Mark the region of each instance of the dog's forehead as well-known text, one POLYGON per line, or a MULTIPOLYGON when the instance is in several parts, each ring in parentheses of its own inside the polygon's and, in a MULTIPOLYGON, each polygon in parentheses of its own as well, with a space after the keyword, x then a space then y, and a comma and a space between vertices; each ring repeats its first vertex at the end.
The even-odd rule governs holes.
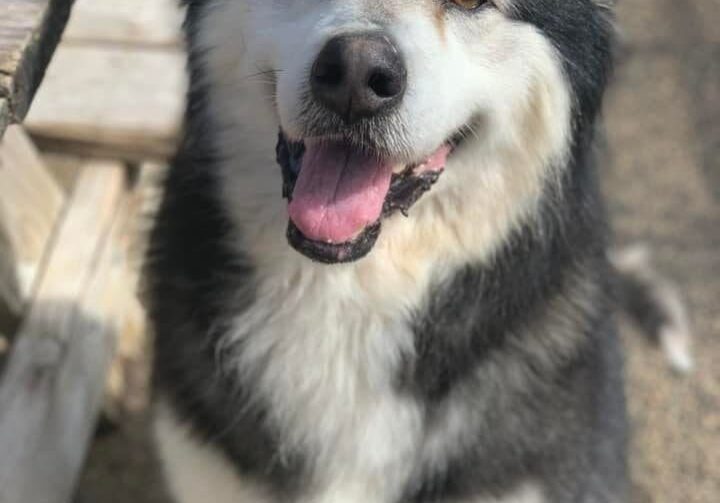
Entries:
MULTIPOLYGON (((382 13, 408 11, 426 8, 436 10, 444 7, 454 2, 451 0, 274 0, 274 2, 269 2, 281 8, 287 7, 291 3, 298 5, 306 4, 304 6, 314 5, 323 6, 329 8, 340 6, 341 7, 354 8, 358 10, 382 13)), ((506 8, 522 2, 522 0, 494 0, 493 2, 497 7, 506 8)), ((597 2, 609 2, 613 0, 593 0, 597 2)), ((268 0, 253 0, 260 3, 264 3, 268 0)))
POLYGON ((293 2, 297 4, 310 4, 328 9, 338 8, 350 10, 359 13, 367 14, 384 15, 410 11, 415 11, 424 9, 437 10, 447 3, 447 0, 280 0, 275 3, 280 7, 289 2, 293 2))
MULTIPOLYGON (((454 2, 452 0, 276 0, 276 3, 281 5, 290 2, 316 4, 322 4, 328 7, 332 5, 358 9, 366 12, 385 13, 408 11, 413 11, 424 8, 436 11, 454 2)), ((546 10, 557 9, 562 3, 544 0, 493 0, 491 4, 500 9, 506 11, 524 4, 532 4, 534 8, 540 8, 546 10)), ((590 3, 604 9, 611 9, 616 5, 616 0, 590 0, 590 3)))
POLYGON ((405 14, 411 14, 423 13, 429 16, 437 17, 444 9, 445 0, 386 0, 382 1, 364 0, 347 0, 351 2, 357 2, 362 10, 371 17, 377 19, 381 19, 386 16, 395 17, 405 14))
MULTIPOLYGON (((432 18, 441 24, 447 13, 454 13, 461 16, 455 18, 467 21, 483 18, 482 14, 489 11, 496 11, 508 15, 517 7, 526 4, 532 4, 533 8, 546 10, 557 9, 558 0, 493 0, 482 6, 487 8, 474 9, 452 8, 461 6, 462 2, 451 0, 245 0, 261 11, 273 10, 279 17, 317 16, 323 13, 331 13, 339 18, 348 21, 357 20, 382 23, 405 17, 421 17, 432 18)), ((589 0, 593 2, 607 2, 612 0, 589 0)))

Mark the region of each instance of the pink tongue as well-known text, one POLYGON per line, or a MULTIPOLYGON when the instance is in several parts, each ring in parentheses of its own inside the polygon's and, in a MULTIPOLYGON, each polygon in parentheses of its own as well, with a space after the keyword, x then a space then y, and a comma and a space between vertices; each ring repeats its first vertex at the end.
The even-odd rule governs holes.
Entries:
POLYGON ((393 165, 361 152, 349 146, 339 144, 307 144, 301 168, 288 209, 291 220, 306 237, 313 240, 338 244, 350 241, 367 226, 374 223, 380 218, 384 201, 390 186, 393 165))

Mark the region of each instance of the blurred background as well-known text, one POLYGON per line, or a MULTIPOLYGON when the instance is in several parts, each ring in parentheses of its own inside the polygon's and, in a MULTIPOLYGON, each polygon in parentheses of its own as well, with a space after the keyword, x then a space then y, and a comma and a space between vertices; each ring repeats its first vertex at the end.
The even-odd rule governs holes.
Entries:
MULTIPOLYGON (((642 242, 651 249, 655 265, 678 285, 690 308, 694 337, 696 367, 689 376, 673 374, 659 350, 647 342, 627 320, 620 320, 627 355, 628 391, 632 423, 633 503, 714 503, 720 500, 720 204, 720 0, 620 0, 618 10, 620 45, 615 80, 606 100, 607 143, 602 178, 618 247, 642 242)), ((99 159, 131 165, 138 179, 138 204, 144 217, 133 223, 137 236, 143 236, 158 198, 157 182, 178 139, 185 83, 179 14, 173 0, 77 0, 69 26, 25 125, 64 189, 71 191, 78 166, 99 159)), ((149 439, 147 416, 150 349, 139 302, 134 317, 124 328, 107 387, 103 416, 76 495, 76 503, 168 503, 149 439)), ((127 259, 133 286, 142 281, 136 274, 144 250, 142 237, 130 243, 127 259)))

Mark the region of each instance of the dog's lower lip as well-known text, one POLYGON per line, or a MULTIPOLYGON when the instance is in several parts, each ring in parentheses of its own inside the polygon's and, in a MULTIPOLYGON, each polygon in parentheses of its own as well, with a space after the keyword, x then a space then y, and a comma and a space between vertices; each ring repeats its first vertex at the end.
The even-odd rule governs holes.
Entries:
POLYGON ((356 261, 367 255, 373 247, 380 233, 381 225, 380 221, 366 227, 350 241, 343 243, 331 243, 314 241, 306 237, 291 220, 289 220, 286 234, 289 244, 297 251, 314 261, 326 264, 336 264, 356 261))

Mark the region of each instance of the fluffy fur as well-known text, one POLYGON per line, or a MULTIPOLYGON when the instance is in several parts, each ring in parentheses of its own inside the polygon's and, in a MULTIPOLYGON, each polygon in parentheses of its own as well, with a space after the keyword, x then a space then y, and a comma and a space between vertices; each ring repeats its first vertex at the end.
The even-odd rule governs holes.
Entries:
POLYGON ((607 5, 589 0, 501 0, 469 13, 441 0, 190 0, 187 21, 191 80, 185 137, 166 185, 166 194, 153 236, 149 267, 151 310, 157 334, 158 436, 169 479, 179 502, 417 503, 607 503, 625 500, 625 418, 618 342, 610 315, 610 268, 606 257, 604 214, 598 196, 592 142, 611 60, 612 25, 607 5), (458 131, 465 135, 435 187, 412 208, 408 217, 389 217, 371 254, 354 264, 315 264, 289 247, 285 238, 287 215, 274 149, 278 126, 293 139, 338 131, 402 162, 416 162, 458 131), (381 28, 396 41, 408 67, 409 87, 399 111, 349 128, 308 99, 307 71, 324 43, 335 34, 381 28))

